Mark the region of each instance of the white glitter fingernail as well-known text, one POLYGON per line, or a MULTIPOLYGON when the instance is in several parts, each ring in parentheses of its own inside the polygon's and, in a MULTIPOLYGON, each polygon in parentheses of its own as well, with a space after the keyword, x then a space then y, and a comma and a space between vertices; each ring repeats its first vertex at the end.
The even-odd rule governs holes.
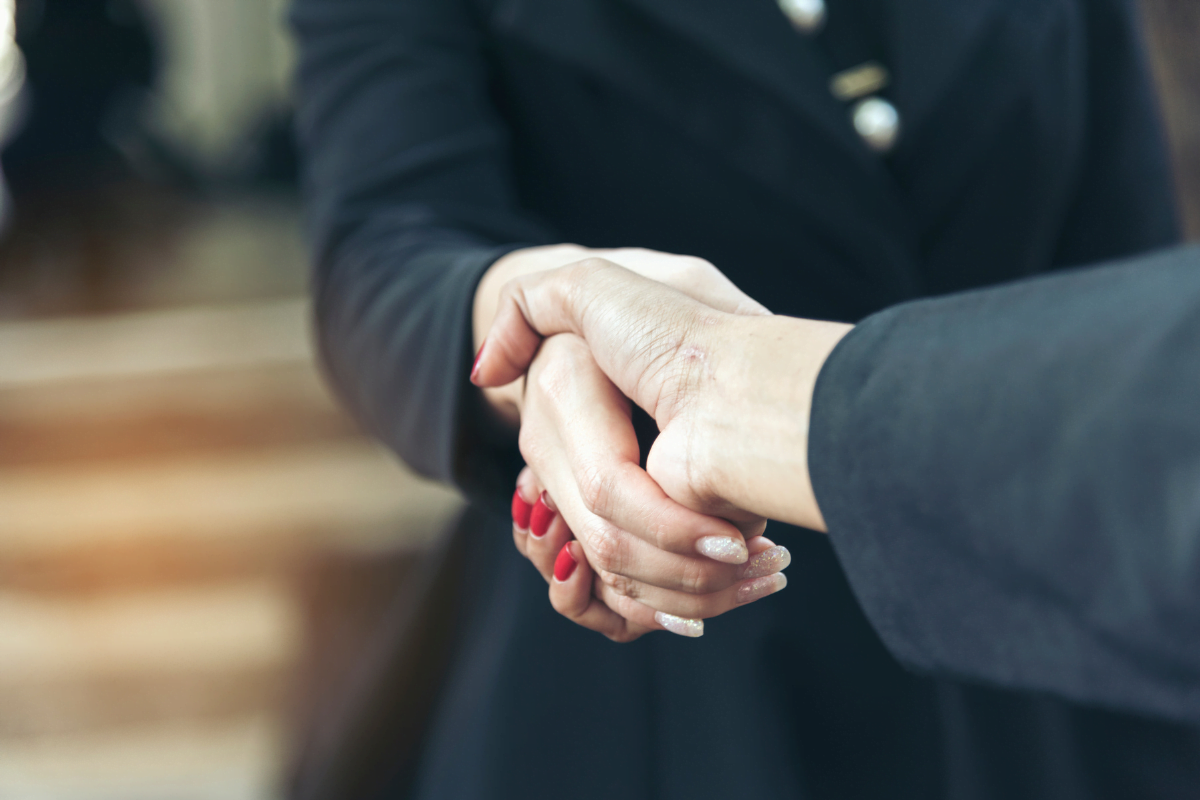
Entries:
POLYGON ((680 617, 662 612, 655 612, 655 619, 664 629, 681 636, 695 638, 703 636, 704 630, 704 621, 699 619, 689 619, 680 617))
POLYGON ((786 568, 791 562, 790 552, 784 546, 776 546, 751 557, 741 570, 741 578, 755 578, 762 577, 776 573, 786 568))
POLYGON ((741 540, 723 536, 705 536, 696 541, 696 550, 701 554, 716 561, 733 564, 741 564, 746 562, 748 558, 748 552, 745 543, 741 540))
POLYGON ((787 578, 782 572, 771 575, 751 580, 738 587, 736 597, 738 604, 746 604, 782 590, 787 584, 787 578))

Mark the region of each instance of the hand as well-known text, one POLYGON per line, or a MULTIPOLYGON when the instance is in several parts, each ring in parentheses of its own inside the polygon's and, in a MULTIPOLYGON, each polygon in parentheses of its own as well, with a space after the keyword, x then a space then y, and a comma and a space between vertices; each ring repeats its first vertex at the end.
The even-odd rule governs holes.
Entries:
MULTIPOLYGON (((623 266, 641 276, 669 285, 700 302, 730 313, 742 315, 769 315, 769 311, 739 289, 711 263, 698 257, 671 254, 638 248, 590 249, 572 243, 517 250, 497 260, 481 278, 474 298, 473 321, 475 347, 478 352, 494 319, 502 287, 515 278, 556 268, 592 257, 603 258, 623 266)), ((515 380, 507 385, 486 388, 483 393, 493 410, 501 420, 514 427, 519 425, 519 397, 522 390, 521 382, 515 380)))
MULTIPOLYGON (((603 518, 603 509, 594 509, 586 519, 593 484, 637 498, 638 483, 654 485, 638 466, 638 449, 629 419, 629 403, 596 368, 583 348, 577 348, 576 363, 558 382, 566 384, 589 369, 595 380, 577 382, 576 407, 570 425, 563 426, 566 396, 560 391, 539 391, 538 385, 519 380, 486 393, 494 408, 509 422, 521 421, 521 450, 540 473, 566 477, 569 471, 591 484, 581 491, 577 485, 567 488, 571 478, 549 479, 557 488, 546 496, 579 497, 582 503, 564 502, 566 518, 586 532, 582 541, 595 544, 595 561, 612 566, 599 572, 607 590, 597 590, 597 597, 635 613, 644 628, 654 629, 652 608, 628 605, 627 599, 685 584, 698 596, 712 594, 701 589, 728 590, 728 568, 719 587, 712 562, 696 558, 697 549, 711 557, 739 563, 758 550, 748 551, 741 536, 702 535, 684 512, 653 487, 658 496, 656 508, 643 508, 633 533, 603 518), (654 540, 663 539, 677 524, 691 524, 693 529, 677 540, 676 546, 685 548, 691 562, 681 562, 682 575, 660 578, 659 586, 649 587, 637 578, 649 550, 627 545, 643 529, 654 540), (609 557, 619 559, 635 558, 627 568, 624 561, 601 561, 609 557)), ((572 245, 520 250, 498 261, 484 277, 476 294, 475 323, 479 340, 490 325, 500 286, 512 276, 548 269, 593 253, 605 253, 645 275, 674 284, 698 299, 735 313, 763 315, 770 313, 739 290, 712 265, 701 259, 634 249, 591 251, 572 245)), ((668 595, 659 605, 710 616, 723 610, 720 598, 672 598, 668 595)), ((587 613, 584 623, 615 638, 626 639, 640 635, 625 627, 625 620, 596 612, 587 613)), ((766 521, 743 513, 735 517, 741 530, 752 537, 763 529, 766 521)), ((523 548, 524 531, 516 525, 513 532, 521 552, 538 554, 545 548, 523 548)), ((550 563, 538 564, 544 576, 550 576, 550 563)), ((764 540, 754 545, 768 550, 772 545, 764 540)), ((786 565, 776 552, 777 570, 786 565)))
POLYGON ((826 358, 851 325, 777 317, 735 316, 712 308, 603 259, 589 259, 574 265, 513 280, 502 289, 498 312, 474 376, 479 385, 503 384, 523 372, 544 337, 569 331, 584 338, 598 364, 620 390, 656 419, 661 432, 647 459, 648 472, 670 497, 687 506, 717 513, 733 507, 820 530, 825 528, 807 472, 808 421, 815 381, 826 358))
POLYGON ((565 616, 616 641, 629 641, 650 630, 666 629, 686 635, 700 635, 703 620, 782 589, 786 582, 778 572, 789 564, 788 552, 757 534, 765 523, 758 519, 747 523, 750 541, 744 542, 741 530, 724 520, 699 514, 671 501, 639 466, 638 445, 630 419, 630 404, 597 367, 582 339, 566 334, 546 340, 531 363, 522 400, 520 448, 529 466, 522 473, 513 499, 515 544, 535 565, 550 584, 551 603, 565 616), (574 537, 561 566, 580 564, 575 573, 554 581, 555 560, 574 537))

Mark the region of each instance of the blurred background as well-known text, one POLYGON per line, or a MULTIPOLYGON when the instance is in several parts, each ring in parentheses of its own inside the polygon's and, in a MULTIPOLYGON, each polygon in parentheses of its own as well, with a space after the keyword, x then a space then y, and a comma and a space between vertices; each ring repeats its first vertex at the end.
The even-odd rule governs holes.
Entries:
MULTIPOLYGON (((335 698, 374 630, 410 584, 416 560, 460 508, 453 493, 417 480, 357 432, 327 392, 314 365, 305 296, 306 270, 290 123, 289 77, 293 53, 284 22, 286 0, 0 0, 0 139, 6 188, 0 201, 0 706, 0 799, 280 798, 289 761, 312 719, 335 698)), ((1200 4, 1192 0, 1141 0, 1190 236, 1200 238, 1200 4)))

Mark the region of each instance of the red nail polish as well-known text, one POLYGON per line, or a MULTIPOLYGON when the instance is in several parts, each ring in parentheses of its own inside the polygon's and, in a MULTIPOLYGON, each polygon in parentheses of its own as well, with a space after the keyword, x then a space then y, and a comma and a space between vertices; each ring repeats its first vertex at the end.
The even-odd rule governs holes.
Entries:
POLYGON ((525 530, 529 528, 531 514, 533 506, 522 499, 518 490, 514 493, 511 504, 513 523, 520 529, 525 530))
POLYGON ((557 581, 564 582, 570 578, 577 566, 577 562, 571 553, 569 547, 571 542, 567 542, 560 551, 556 558, 554 569, 554 576, 557 581))
POLYGON ((486 339, 478 350, 474 360, 470 376, 471 383, 477 383, 477 377, 480 365, 480 361, 486 344, 486 339))
POLYGON ((529 527, 530 533, 536 538, 540 538, 545 535, 556 514, 545 504, 545 493, 543 493, 533 507, 530 518, 529 527))

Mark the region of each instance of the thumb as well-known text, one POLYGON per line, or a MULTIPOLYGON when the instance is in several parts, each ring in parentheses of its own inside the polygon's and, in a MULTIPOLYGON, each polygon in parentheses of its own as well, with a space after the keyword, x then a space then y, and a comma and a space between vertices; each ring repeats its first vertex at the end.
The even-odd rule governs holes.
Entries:
POLYGON ((526 371, 544 337, 570 332, 583 338, 603 371, 624 394, 650 413, 660 393, 661 366, 672 361, 682 342, 716 316, 724 314, 689 297, 679 291, 603 259, 592 258, 561 268, 515 278, 501 289, 496 316, 476 362, 471 379, 479 386, 500 386, 517 379, 526 371))

